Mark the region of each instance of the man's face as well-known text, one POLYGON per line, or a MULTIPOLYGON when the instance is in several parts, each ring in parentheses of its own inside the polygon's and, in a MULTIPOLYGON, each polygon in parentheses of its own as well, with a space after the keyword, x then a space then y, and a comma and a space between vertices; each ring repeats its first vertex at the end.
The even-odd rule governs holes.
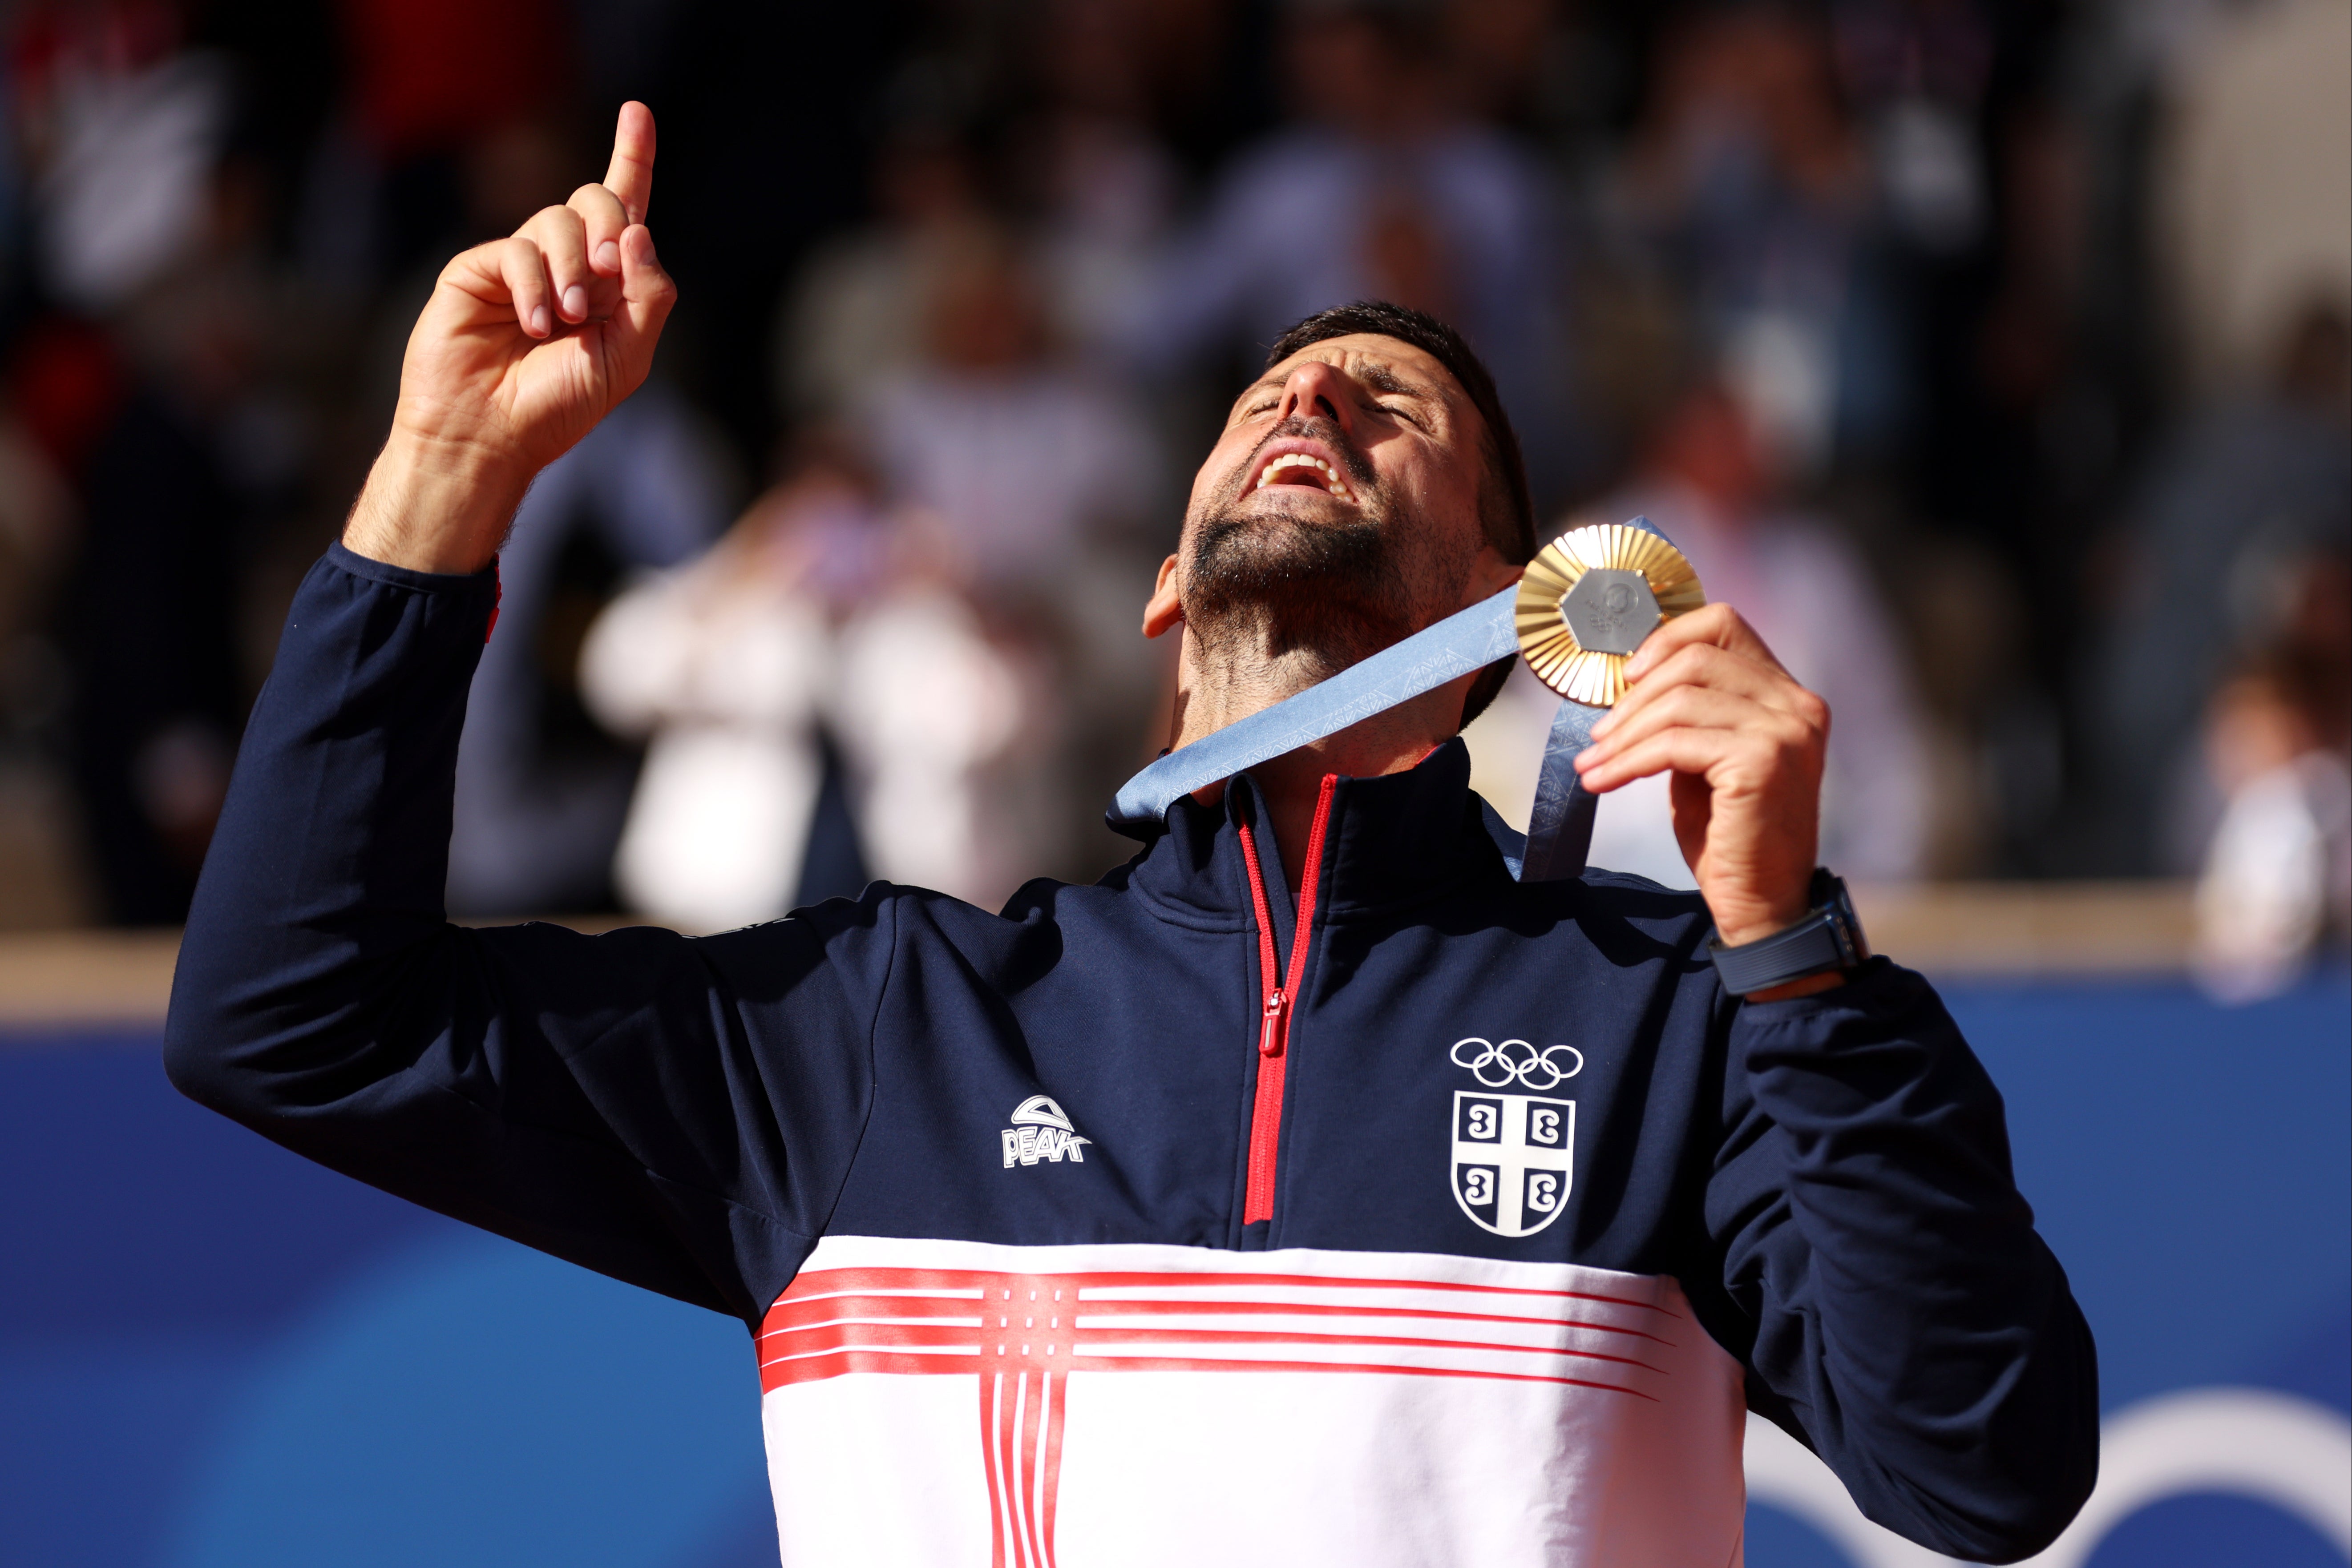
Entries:
POLYGON ((1336 668, 1354 662, 1464 606, 1467 588, 1489 554, 1479 516, 1486 431, 1475 407, 1441 362, 1406 343, 1377 335, 1350 335, 1314 344, 1272 370, 1236 400, 1219 441, 1196 476, 1178 557, 1175 586, 1192 635, 1213 644, 1227 635, 1264 630, 1276 652, 1307 649, 1336 668))

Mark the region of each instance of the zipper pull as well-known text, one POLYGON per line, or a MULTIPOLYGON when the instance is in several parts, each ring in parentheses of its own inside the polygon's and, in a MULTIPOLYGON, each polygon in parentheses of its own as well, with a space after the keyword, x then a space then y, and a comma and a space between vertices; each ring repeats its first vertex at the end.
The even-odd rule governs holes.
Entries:
POLYGON ((1279 987, 1268 994, 1264 1009, 1260 1046, 1261 1056, 1273 1057, 1281 1055, 1283 1047, 1283 1016, 1286 1004, 1286 998, 1279 987))

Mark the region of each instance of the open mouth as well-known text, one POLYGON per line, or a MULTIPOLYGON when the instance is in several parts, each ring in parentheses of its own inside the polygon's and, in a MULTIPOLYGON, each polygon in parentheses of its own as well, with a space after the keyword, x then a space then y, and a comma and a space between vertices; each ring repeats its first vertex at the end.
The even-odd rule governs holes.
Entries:
POLYGON ((1284 450, 1265 460, 1258 473, 1255 488, 1262 490, 1271 486, 1312 486, 1340 499, 1351 499, 1349 488, 1338 467, 1326 458, 1309 451, 1284 450))

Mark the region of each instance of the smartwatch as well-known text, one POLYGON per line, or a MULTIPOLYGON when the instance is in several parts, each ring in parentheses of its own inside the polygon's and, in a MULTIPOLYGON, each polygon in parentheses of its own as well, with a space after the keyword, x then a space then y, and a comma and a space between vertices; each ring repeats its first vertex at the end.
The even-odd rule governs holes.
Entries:
POLYGON ((1844 882, 1825 868, 1815 868, 1809 891, 1810 912, 1796 924, 1751 942, 1728 946, 1711 935, 1708 946, 1722 982, 1727 991, 1743 997, 1814 975, 1855 967, 1871 956, 1844 882))

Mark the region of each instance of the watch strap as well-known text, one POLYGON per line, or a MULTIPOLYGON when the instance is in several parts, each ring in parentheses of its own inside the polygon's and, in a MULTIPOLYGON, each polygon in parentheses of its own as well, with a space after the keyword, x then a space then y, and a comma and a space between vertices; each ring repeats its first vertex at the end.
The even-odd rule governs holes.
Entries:
POLYGON ((1853 967, 1868 957, 1868 950, 1843 881, 1818 867, 1811 888, 1814 907, 1795 925, 1752 942, 1729 946, 1712 937, 1708 946, 1725 989, 1743 997, 1818 973, 1853 967))

